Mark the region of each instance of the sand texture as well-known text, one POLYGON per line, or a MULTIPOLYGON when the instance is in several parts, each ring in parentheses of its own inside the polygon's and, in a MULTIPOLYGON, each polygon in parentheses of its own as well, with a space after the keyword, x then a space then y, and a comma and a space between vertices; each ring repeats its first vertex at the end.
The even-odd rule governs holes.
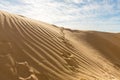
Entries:
POLYGON ((7 13, 9 12, 0 11, 0 80, 120 80, 120 34, 118 33, 111 33, 92 31, 86 31, 72 30, 61 27, 58 27, 54 25, 45 23, 18 15, 7 13))

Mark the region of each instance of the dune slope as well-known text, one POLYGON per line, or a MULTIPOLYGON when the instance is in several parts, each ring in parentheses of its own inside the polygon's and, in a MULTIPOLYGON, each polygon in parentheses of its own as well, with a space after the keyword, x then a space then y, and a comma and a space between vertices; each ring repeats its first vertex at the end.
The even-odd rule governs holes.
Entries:
POLYGON ((119 51, 120 53, 119 46, 119 34, 107 33, 97 32, 77 31, 61 28, 54 25, 49 24, 34 20, 22 16, 11 14, 6 12, 0 11, 0 80, 25 80, 23 79, 29 80, 30 78, 34 80, 119 80, 120 78, 120 69, 119 71, 120 66, 119 62, 120 58, 119 51))

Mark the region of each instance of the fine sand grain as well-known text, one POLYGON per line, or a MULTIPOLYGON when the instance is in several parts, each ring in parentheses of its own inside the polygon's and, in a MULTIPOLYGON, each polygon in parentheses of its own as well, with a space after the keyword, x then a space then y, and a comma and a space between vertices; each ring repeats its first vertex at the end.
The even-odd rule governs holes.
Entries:
POLYGON ((38 21, 34 20, 21 16, 13 14, 8 13, 3 11, 0 11, 0 80, 120 80, 120 34, 90 31, 83 31, 66 29, 62 27, 57 27, 57 26, 38 21), (18 70, 18 67, 22 68, 20 69, 22 70, 18 70), (26 75, 28 75, 28 77, 22 77, 26 75), (23 73, 23 76, 19 75, 23 73))

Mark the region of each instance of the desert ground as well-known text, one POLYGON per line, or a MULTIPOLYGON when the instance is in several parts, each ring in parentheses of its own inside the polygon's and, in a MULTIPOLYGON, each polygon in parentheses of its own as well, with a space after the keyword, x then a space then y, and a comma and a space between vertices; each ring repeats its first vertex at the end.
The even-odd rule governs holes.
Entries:
POLYGON ((31 19, 20 15, 14 14, 9 13, 4 11, 0 11, 0 80, 120 80, 120 34, 118 33, 103 32, 95 31, 87 31, 73 30, 47 23, 31 19))

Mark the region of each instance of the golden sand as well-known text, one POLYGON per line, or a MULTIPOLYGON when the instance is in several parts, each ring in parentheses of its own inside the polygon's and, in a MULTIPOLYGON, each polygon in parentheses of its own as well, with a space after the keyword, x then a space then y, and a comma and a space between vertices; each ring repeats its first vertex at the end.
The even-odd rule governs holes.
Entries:
POLYGON ((0 80, 53 80, 120 80, 120 34, 116 33, 110 33, 91 31, 83 31, 66 29, 64 28, 38 21, 34 20, 21 16, 1 11, 0 12, 0 80), (23 74, 27 73, 27 69, 23 68, 21 68, 21 72, 19 74, 18 69, 18 67, 22 67, 20 66, 24 65, 28 67, 32 75, 28 76, 27 78, 23 78, 20 74, 23 73, 23 74), (18 77, 17 79, 13 77, 18 77))

